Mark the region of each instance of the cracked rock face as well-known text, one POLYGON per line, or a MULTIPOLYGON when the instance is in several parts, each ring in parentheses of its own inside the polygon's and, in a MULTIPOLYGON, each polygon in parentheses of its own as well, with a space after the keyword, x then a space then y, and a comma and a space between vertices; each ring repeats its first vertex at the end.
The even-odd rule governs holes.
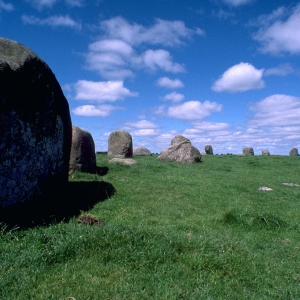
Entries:
POLYGON ((55 191, 59 192, 68 179, 69 162, 72 132, 69 105, 54 75, 45 62, 29 49, 14 41, 0 38, 0 192, 0 205, 4 207, 11 207, 18 203, 27 201, 37 196, 41 196, 52 193, 55 198, 55 191))

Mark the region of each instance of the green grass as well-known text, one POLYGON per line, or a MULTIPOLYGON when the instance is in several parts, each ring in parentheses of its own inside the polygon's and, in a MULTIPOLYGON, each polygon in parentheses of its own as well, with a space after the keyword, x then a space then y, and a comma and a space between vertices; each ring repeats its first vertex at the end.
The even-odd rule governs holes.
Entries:
POLYGON ((147 157, 135 157, 139 164, 130 166, 109 163, 106 155, 97 155, 97 165, 102 176, 76 172, 71 175, 69 186, 63 195, 65 202, 55 207, 38 207, 35 212, 20 210, 17 219, 12 219, 4 213, 0 214, 3 221, 0 233, 0 299, 216 299, 300 299, 300 186, 284 186, 283 182, 300 184, 300 157, 262 156, 247 157, 239 156, 205 156, 202 163, 189 165, 158 161, 157 156, 147 157), (105 226, 91 226, 78 223, 78 217, 87 214, 105 221, 105 226), (273 191, 258 191, 261 186, 271 187, 273 191), (19 222, 19 228, 12 226, 19 222))

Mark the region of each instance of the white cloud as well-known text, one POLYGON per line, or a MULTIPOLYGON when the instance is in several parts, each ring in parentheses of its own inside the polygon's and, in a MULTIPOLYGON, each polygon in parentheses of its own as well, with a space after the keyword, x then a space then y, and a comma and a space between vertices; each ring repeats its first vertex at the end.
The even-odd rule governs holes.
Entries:
POLYGON ((184 100, 185 98, 186 97, 182 94, 174 92, 168 94, 161 98, 165 101, 180 102, 184 100))
POLYGON ((254 1, 252 0, 223 0, 224 2, 225 3, 229 5, 237 7, 238 6, 248 4, 254 1))
POLYGON ((184 85, 181 80, 177 79, 173 79, 173 80, 167 77, 160 77, 157 82, 159 86, 172 89, 180 88, 184 87, 184 85))
POLYGON ((273 68, 268 69, 264 72, 264 76, 276 75, 279 76, 285 76, 294 72, 296 72, 295 71, 291 65, 287 63, 288 64, 283 64, 273 68))
POLYGON ((121 40, 113 39, 103 39, 105 40, 100 40, 89 45, 89 51, 86 55, 87 68, 91 70, 97 70, 103 77, 111 79, 123 79, 127 77, 133 77, 133 72, 129 69, 130 65, 130 62, 134 56, 134 52, 131 46, 127 43, 121 40))
POLYGON ((222 109, 222 105, 215 102, 206 101, 202 103, 198 101, 188 101, 180 105, 168 107, 167 114, 170 117, 178 119, 187 120, 196 120, 201 119, 209 115, 213 112, 220 112, 222 109))
POLYGON ((10 11, 14 10, 14 6, 10 3, 5 3, 4 1, 0 0, 0 9, 2 9, 9 12, 10 11))
POLYGON ((205 35, 205 32, 199 28, 193 30, 186 27, 183 21, 169 21, 156 19, 153 25, 147 27, 134 23, 133 24, 121 17, 116 17, 101 22, 100 27, 103 32, 102 37, 97 41, 89 45, 89 50, 86 56, 86 65, 88 69, 97 71, 105 78, 111 80, 124 80, 125 78, 134 76, 133 70, 142 70, 155 72, 161 70, 165 72, 177 73, 185 71, 184 65, 174 62, 170 52, 164 49, 153 49, 143 50, 148 46, 157 45, 171 47, 183 45, 189 39, 194 35, 205 35))
POLYGON ((157 125, 151 122, 144 119, 137 122, 126 122, 125 124, 125 128, 128 129, 132 128, 145 129, 154 129, 158 127, 157 125))
POLYGON ((80 100, 86 100, 99 102, 103 102, 108 101, 113 102, 122 99, 126 97, 134 97, 138 96, 138 92, 132 92, 128 89, 124 87, 122 81, 111 81, 103 82, 105 81, 93 82, 95 81, 78 80, 74 86, 76 93, 75 99, 80 100))
POLYGON ((250 64, 241 62, 241 63, 233 66, 223 73, 220 79, 215 82, 211 88, 217 92, 241 92, 253 89, 260 89, 264 87, 264 82, 262 78, 264 70, 263 69, 259 70, 250 64))
POLYGON ((23 23, 25 24, 44 25, 48 25, 54 27, 58 27, 62 26, 65 27, 69 27, 77 29, 81 29, 81 23, 74 20, 67 15, 65 16, 58 15, 56 16, 52 16, 45 19, 41 19, 34 16, 23 15, 22 18, 23 23))
POLYGON ((300 4, 297 4, 290 12, 287 8, 282 7, 278 9, 271 14, 262 16, 257 20, 256 25, 258 24, 261 27, 258 31, 254 36, 254 39, 260 42, 262 46, 261 49, 262 51, 267 53, 278 54, 282 52, 287 52, 291 54, 300 54, 300 4))
MULTIPOLYGON (((38 9, 40 10, 41 9, 48 7, 50 8, 55 4, 61 0, 27 0, 27 2, 28 2, 38 9)), ((64 2, 68 5, 72 7, 78 6, 78 7, 82 6, 84 0, 65 0, 64 2)))
POLYGON ((107 37, 115 39, 120 39, 132 45, 138 45, 142 43, 150 44, 154 45, 158 44, 166 46, 171 46, 184 44, 183 43, 182 39, 190 38, 193 34, 204 35, 204 31, 198 28, 195 30, 190 29, 185 26, 184 22, 180 21, 169 21, 158 19, 156 19, 154 25, 147 27, 134 23, 130 23, 122 17, 116 17, 101 22, 101 29, 105 32, 107 37))
POLYGON ((250 127, 274 126, 278 127, 283 126, 300 126, 300 117, 299 119, 300 111, 300 98, 288 95, 276 94, 277 95, 272 95, 256 103, 252 106, 252 110, 256 113, 253 117, 249 122, 250 127))
POLYGON ((147 50, 142 56, 143 64, 148 68, 154 71, 158 69, 162 69, 163 71, 175 73, 182 72, 184 72, 184 66, 180 64, 176 63, 173 62, 170 54, 168 51, 161 49, 157 50, 147 50))
POLYGON ((89 105, 85 105, 77 107, 71 111, 75 114, 75 115, 89 117, 106 117, 110 115, 113 110, 120 109, 120 108, 112 106, 113 105, 104 105, 106 104, 97 106, 89 105))
POLYGON ((155 129, 139 129, 141 130, 137 130, 131 131, 131 135, 134 136, 156 136, 158 135, 160 131, 155 129))

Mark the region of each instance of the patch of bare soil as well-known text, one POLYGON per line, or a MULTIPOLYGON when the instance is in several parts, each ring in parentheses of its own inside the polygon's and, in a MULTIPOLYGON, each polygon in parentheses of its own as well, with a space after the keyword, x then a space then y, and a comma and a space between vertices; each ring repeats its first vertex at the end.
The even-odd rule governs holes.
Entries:
POLYGON ((105 225, 105 221, 101 220, 89 215, 84 215, 82 216, 77 220, 79 224, 80 223, 87 225, 97 226, 101 226, 105 225))

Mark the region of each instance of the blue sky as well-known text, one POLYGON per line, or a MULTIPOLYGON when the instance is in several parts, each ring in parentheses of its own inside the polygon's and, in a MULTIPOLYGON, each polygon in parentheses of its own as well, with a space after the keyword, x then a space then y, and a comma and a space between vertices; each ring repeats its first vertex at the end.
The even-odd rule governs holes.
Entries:
POLYGON ((143 146, 157 153, 169 146, 172 138, 179 134, 186 136, 202 153, 206 144, 211 144, 215 153, 242 153, 243 147, 253 147, 255 154, 260 155, 263 149, 268 149, 271 154, 287 154, 292 147, 300 147, 300 2, 281 0, 137 0, 22 0, 18 1, 0 0, 0 36, 20 42, 31 49, 47 63, 55 74, 68 100, 73 124, 90 132, 93 136, 97 151, 106 151, 109 132, 117 130, 126 130, 133 136, 133 147, 143 146))

